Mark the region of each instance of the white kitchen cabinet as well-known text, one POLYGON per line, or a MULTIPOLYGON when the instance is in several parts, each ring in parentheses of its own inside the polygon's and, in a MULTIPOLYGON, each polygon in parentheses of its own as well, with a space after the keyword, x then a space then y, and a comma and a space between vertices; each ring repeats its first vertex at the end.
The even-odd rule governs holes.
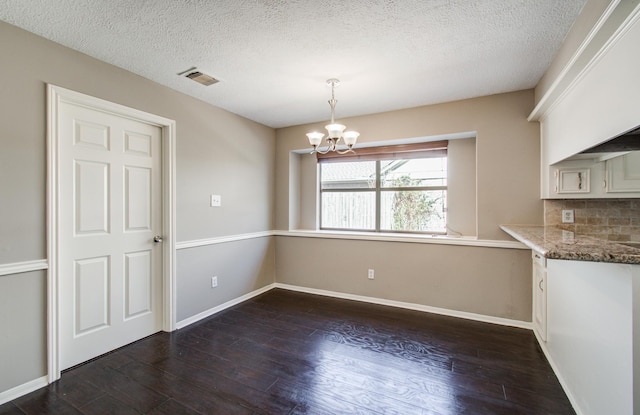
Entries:
POLYGON ((604 162, 596 162, 592 159, 583 159, 567 160, 557 164, 550 166, 549 183, 549 198, 566 199, 577 199, 599 197, 597 193, 604 193, 601 186, 604 176, 604 162))
POLYGON ((640 192, 640 151, 634 151, 626 154, 606 161, 606 171, 607 179, 606 192, 610 193, 631 192, 640 192))
POLYGON ((594 199, 617 198, 635 198, 640 197, 640 151, 633 152, 611 154, 612 158, 607 158, 603 155, 596 158, 589 158, 589 155, 581 155, 577 158, 557 163, 549 167, 548 199, 594 199))
POLYGON ((534 330, 542 341, 547 341, 547 280, 546 259, 539 253, 535 251, 532 251, 533 277, 533 304, 532 317, 534 330))
POLYGON ((556 179, 556 188, 555 186, 556 193, 562 194, 569 193, 590 193, 590 168, 558 168, 555 173, 556 179))
POLYGON ((546 295, 548 316, 546 342, 541 342, 541 347, 545 352, 559 380, 578 414, 587 415, 615 414, 626 415, 640 414, 640 356, 637 352, 640 346, 640 265, 612 263, 547 259, 546 295))

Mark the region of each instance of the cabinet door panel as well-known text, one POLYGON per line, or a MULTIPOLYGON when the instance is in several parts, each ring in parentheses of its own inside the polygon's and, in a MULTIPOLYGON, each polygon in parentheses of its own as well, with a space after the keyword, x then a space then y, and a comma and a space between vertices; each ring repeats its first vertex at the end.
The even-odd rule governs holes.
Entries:
POLYGON ((563 168, 556 170, 557 181, 556 192, 559 193, 590 193, 590 168, 570 169, 563 168))
POLYGON ((607 161, 607 192, 640 192, 640 151, 635 151, 607 161))
POLYGON ((544 262, 546 260, 539 254, 534 251, 532 255, 533 259, 533 326, 542 341, 547 341, 547 291, 546 270, 544 262))

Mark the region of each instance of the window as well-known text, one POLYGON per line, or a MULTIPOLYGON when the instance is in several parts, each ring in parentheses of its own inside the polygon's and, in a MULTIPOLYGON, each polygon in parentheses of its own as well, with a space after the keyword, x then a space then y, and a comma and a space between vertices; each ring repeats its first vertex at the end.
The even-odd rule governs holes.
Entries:
POLYGON ((428 143, 418 146, 403 147, 403 151, 399 151, 399 146, 380 148, 376 150, 362 149, 355 156, 339 157, 320 156, 320 229, 368 231, 379 232, 403 232, 446 233, 447 221, 446 215, 447 199, 447 153, 446 142, 428 143))

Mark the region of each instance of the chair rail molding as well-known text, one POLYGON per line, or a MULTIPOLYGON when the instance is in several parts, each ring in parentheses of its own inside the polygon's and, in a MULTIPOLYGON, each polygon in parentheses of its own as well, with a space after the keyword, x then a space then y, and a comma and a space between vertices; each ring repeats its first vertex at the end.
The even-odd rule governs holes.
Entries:
POLYGON ((45 258, 40 260, 36 260, 19 262, 14 263, 0 264, 0 277, 5 276, 29 272, 43 270, 47 270, 49 267, 48 261, 45 258))

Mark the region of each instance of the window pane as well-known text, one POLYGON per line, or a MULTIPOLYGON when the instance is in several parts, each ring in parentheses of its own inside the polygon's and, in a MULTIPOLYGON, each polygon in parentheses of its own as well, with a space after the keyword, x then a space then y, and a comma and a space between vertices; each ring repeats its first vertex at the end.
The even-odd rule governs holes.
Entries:
POLYGON ((357 162, 327 163, 321 164, 321 189, 342 189, 365 188, 375 188, 376 165, 376 161, 367 161, 365 162, 357 162))
POLYGON ((381 161, 381 181, 382 187, 409 187, 432 186, 447 186, 447 157, 435 157, 430 158, 403 160, 385 160, 381 161))
POLYGON ((322 207, 321 228, 328 228, 362 230, 375 230, 375 192, 370 192, 326 192, 322 193, 322 207))
POLYGON ((406 231, 435 232, 442 233, 446 232, 446 190, 428 191, 406 190, 408 191, 383 191, 381 197, 381 230, 394 231, 406 231))

